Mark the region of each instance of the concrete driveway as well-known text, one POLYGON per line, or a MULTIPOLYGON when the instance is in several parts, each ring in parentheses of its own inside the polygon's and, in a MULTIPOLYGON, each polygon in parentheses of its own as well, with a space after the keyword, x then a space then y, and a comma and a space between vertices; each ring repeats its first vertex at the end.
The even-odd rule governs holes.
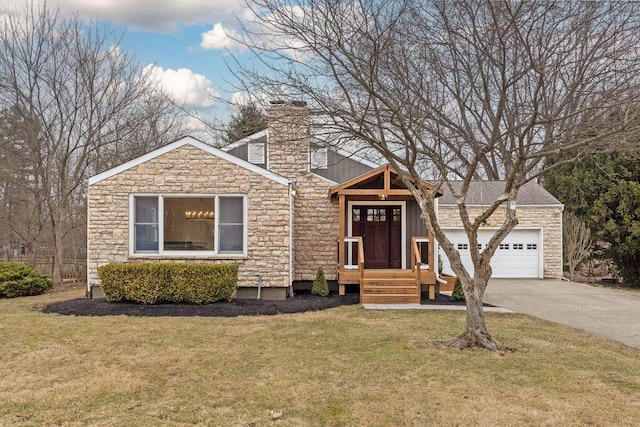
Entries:
POLYGON ((630 295, 621 291, 610 290, 578 283, 555 280, 523 279, 492 279, 489 284, 485 293, 484 302, 536 317, 598 334, 633 347, 640 348, 640 296, 630 295))

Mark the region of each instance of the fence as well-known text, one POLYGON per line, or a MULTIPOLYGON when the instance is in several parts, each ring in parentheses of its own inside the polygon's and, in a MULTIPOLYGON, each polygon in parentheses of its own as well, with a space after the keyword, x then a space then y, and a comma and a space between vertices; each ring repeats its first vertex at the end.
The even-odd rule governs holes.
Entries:
MULTIPOLYGON (((0 255, 0 260, 8 261, 12 261, 32 266, 39 272, 49 277, 52 277, 54 264, 54 257, 46 253, 36 256, 35 263, 33 256, 28 254, 22 255, 13 251, 6 251, 0 255)), ((86 281, 86 255, 82 254, 65 257, 61 267, 63 280, 76 281, 86 281)))

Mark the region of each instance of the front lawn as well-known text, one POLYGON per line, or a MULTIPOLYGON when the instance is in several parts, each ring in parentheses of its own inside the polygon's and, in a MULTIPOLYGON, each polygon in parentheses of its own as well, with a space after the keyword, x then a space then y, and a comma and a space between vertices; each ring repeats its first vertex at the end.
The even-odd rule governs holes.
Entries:
POLYGON ((431 345, 432 341, 452 338, 464 328, 463 312, 401 311, 365 311, 359 306, 347 306, 311 313, 232 318, 202 317, 79 317, 44 314, 37 309, 53 301, 81 297, 83 290, 76 290, 0 301, 0 425, 172 425, 260 426, 267 425, 362 425, 633 425, 640 417, 640 350, 582 332, 522 315, 488 314, 488 325, 500 345, 517 348, 515 352, 458 351, 431 345), (283 413, 283 420, 273 421, 270 410, 283 413))

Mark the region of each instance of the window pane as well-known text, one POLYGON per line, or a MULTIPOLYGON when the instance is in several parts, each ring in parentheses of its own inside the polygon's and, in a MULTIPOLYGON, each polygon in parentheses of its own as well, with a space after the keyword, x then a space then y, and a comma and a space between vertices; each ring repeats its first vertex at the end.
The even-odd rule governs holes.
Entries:
POLYGON ((158 252, 159 248, 158 219, 158 197, 134 197, 134 204, 135 216, 134 221, 134 252, 158 252))
POLYGON ((146 223, 158 223, 158 197, 135 197, 135 224, 146 223))
POLYGON ((210 197, 195 198, 187 197, 164 197, 164 251, 214 251, 215 207, 214 198, 210 197))
POLYGON ((150 251, 157 252, 159 248, 158 245, 158 225, 146 224, 144 225, 135 225, 135 252, 146 251, 150 251))
POLYGON ((219 232, 220 232, 219 253, 243 253, 243 225, 220 225, 219 232))
POLYGON ((243 253, 244 249, 244 197, 228 196, 226 197, 219 197, 219 232, 218 253, 243 253))
POLYGON ((220 215, 219 220, 220 224, 243 224, 243 197, 220 197, 219 201, 220 215))

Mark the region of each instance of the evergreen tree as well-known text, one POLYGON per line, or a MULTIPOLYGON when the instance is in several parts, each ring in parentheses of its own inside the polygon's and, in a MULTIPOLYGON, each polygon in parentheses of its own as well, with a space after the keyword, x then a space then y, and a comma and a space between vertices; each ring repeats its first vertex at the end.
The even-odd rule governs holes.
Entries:
POLYGON ((461 282, 459 278, 457 278, 455 282, 454 287, 452 294, 452 299, 460 301, 465 301, 465 296, 463 291, 461 282))
POLYGON ((325 277, 324 271, 322 267, 318 267, 316 275, 312 288, 312 294, 325 297, 328 296, 329 292, 328 283, 325 277))
POLYGON ((265 113, 254 104, 247 104, 249 105, 242 106, 239 112, 231 117, 226 134, 226 143, 231 143, 246 137, 267 128, 267 122, 265 113))
MULTIPOLYGON (((612 261, 626 282, 640 287, 640 158, 636 156, 615 152, 590 156, 576 163, 561 165, 548 171, 545 175, 544 186, 562 202, 567 210, 575 213, 582 218, 593 232, 594 240, 598 242, 600 251, 604 257, 612 261)), ((563 159, 557 157, 556 162, 563 159)))

